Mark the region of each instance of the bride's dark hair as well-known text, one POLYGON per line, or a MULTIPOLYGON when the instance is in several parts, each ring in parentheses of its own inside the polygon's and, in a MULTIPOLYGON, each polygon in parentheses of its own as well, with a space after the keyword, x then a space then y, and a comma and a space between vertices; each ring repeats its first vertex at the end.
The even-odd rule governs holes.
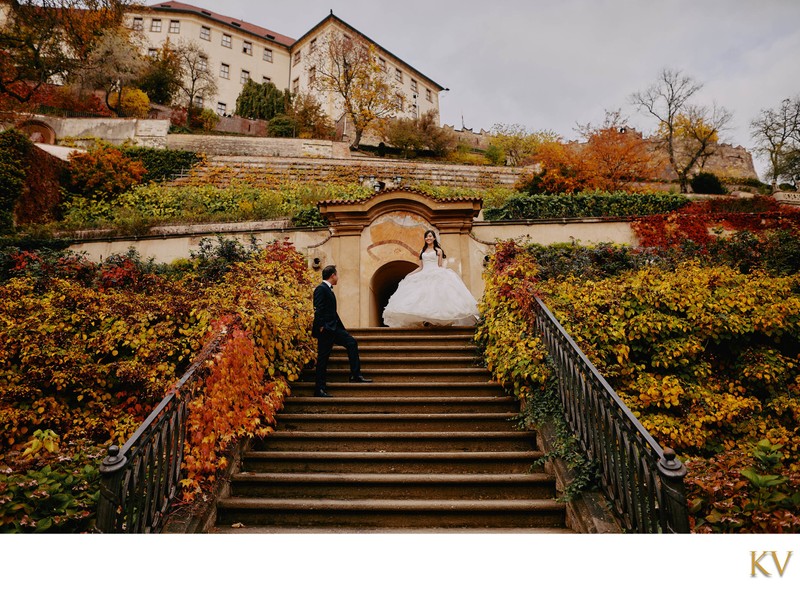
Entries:
MULTIPOLYGON (((441 254, 442 258, 446 258, 446 255, 443 250, 441 246, 436 238, 436 234, 431 230, 426 230, 423 236, 425 238, 429 234, 433 235, 434 240, 433 242, 434 252, 437 247, 441 250, 441 254)), ((421 260, 423 254, 427 248, 427 243, 424 243, 421 251, 419 256, 421 260)))

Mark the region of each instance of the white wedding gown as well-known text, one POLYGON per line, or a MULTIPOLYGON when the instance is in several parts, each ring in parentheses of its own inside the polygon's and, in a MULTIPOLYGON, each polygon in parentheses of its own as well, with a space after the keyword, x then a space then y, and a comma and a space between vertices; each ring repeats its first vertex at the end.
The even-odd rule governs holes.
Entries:
POLYGON ((401 280, 395 293, 391 296, 383 314, 384 323, 390 327, 403 327, 422 325, 425 321, 432 325, 449 326, 473 326, 478 318, 477 303, 457 273, 446 268, 438 266, 438 257, 433 250, 422 253, 422 269, 401 280))

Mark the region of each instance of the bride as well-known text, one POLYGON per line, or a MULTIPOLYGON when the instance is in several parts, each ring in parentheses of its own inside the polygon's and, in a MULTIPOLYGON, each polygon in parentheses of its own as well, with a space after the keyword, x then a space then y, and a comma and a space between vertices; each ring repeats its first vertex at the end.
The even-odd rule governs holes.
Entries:
POLYGON ((453 271, 442 266, 446 256, 436 239, 433 231, 429 230, 424 233, 424 245, 420 253, 420 265, 400 282, 396 291, 391 297, 383 313, 384 323, 390 327, 400 327, 420 325, 463 326, 474 325, 478 317, 478 313, 476 301, 458 275, 453 271))

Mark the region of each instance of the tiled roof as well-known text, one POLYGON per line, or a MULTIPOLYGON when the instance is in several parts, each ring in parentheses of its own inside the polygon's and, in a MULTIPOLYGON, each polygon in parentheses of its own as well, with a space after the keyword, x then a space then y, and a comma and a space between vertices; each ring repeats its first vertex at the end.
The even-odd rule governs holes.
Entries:
POLYGON ((285 46, 291 46, 295 41, 294 39, 256 25, 217 13, 192 5, 180 2, 168 1, 148 6, 155 11, 169 11, 189 13, 201 16, 246 32, 259 37, 268 39, 285 46))

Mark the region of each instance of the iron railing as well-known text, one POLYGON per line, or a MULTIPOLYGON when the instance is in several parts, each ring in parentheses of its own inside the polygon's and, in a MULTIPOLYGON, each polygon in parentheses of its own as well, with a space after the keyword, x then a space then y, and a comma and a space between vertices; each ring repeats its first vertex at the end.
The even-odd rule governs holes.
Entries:
POLYGON ((193 363, 160 403, 121 448, 115 445, 109 447, 108 456, 100 463, 101 483, 96 525, 98 531, 105 533, 146 533, 159 532, 163 527, 163 520, 172 501, 178 492, 186 431, 187 408, 190 400, 200 385, 198 381, 203 375, 204 363, 217 351, 228 331, 224 329, 209 341, 193 363))
POLYGON ((555 365, 561 400, 568 425, 578 439, 585 453, 598 464, 601 486, 626 531, 640 533, 689 533, 689 525, 684 484, 685 468, 673 450, 661 447, 643 426, 581 350, 538 296, 536 300, 535 324, 555 365))

